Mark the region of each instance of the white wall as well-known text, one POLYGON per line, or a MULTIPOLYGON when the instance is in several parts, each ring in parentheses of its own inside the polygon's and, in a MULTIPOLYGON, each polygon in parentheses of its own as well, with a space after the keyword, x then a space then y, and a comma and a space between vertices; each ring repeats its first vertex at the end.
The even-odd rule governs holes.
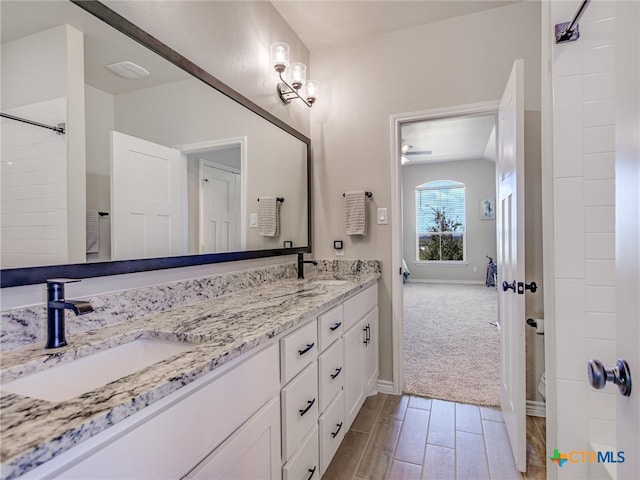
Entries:
MULTIPOLYGON (((595 450, 590 442, 615 446, 616 388, 594 391, 587 382, 586 367, 589 358, 599 358, 608 368, 616 362, 615 201, 615 78, 614 70, 616 9, 615 2, 596 0, 590 4, 580 23, 581 38, 576 42, 551 46, 551 66, 553 97, 553 152, 554 212, 555 316, 556 360, 557 448, 561 450, 595 450)), ((551 24, 567 21, 574 15, 575 4, 554 1, 551 5, 551 24)), ((586 478, 590 473, 588 464, 572 464, 570 469, 558 469, 558 478, 586 478)))
POLYGON ((374 258, 382 260, 382 276, 379 294, 380 316, 380 376, 382 380, 392 381, 391 274, 391 226, 400 219, 390 218, 390 225, 371 225, 370 234, 364 239, 346 238, 343 225, 343 191, 361 189, 373 191, 372 208, 391 206, 391 190, 390 115, 459 105, 498 100, 501 96, 514 60, 520 58, 525 60, 525 116, 538 118, 538 122, 527 122, 526 134, 539 139, 540 79, 540 3, 523 2, 500 8, 380 36, 355 44, 313 53, 311 70, 322 86, 322 97, 312 109, 312 126, 314 213, 314 255, 321 258, 333 257, 333 240, 344 240, 346 258, 374 258))
POLYGON ((496 229, 495 220, 480 220, 480 202, 484 199, 491 199, 495 209, 495 162, 480 159, 462 161, 430 164, 406 165, 402 167, 403 183, 403 255, 411 273, 409 280, 454 281, 484 283, 486 277, 487 255, 496 260, 496 229), (466 238, 466 256, 464 265, 455 265, 416 263, 415 187, 436 180, 452 180, 465 184, 466 216, 465 234, 466 238))

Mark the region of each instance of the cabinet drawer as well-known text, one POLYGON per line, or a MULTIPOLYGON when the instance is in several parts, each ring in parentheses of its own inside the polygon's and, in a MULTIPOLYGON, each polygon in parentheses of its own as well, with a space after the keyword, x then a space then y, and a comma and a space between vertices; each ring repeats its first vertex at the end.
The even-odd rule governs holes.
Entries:
POLYGON ((325 413, 319 418, 319 435, 320 457, 320 463, 321 475, 324 474, 344 437, 346 428, 345 420, 344 399, 343 393, 341 392, 331 404, 325 413))
POLYGON ((312 362, 316 360, 318 351, 317 344, 317 322, 314 320, 303 327, 290 334, 281 340, 281 378, 283 384, 287 383, 308 365, 312 362))
POLYGON ((374 284, 351 298, 345 301, 344 306, 344 327, 346 332, 348 330, 353 326, 368 312, 377 305, 378 301, 377 299, 378 291, 377 284, 374 284))
POLYGON ((149 479, 166 478, 181 478, 273 397, 279 387, 277 362, 278 358, 278 347, 274 344, 235 367, 230 371, 179 399, 168 408, 149 418, 145 419, 102 448, 95 449, 87 456, 79 461, 71 461, 72 468, 58 470, 55 475, 67 479, 102 478, 106 479, 123 478, 149 479))
POLYGON ((287 462, 283 468, 283 480, 320 480, 319 461, 318 432, 318 427, 314 426, 313 430, 309 434, 304 440, 301 447, 297 453, 287 462))
POLYGON ((342 304, 317 317, 318 319, 318 334, 319 352, 323 352, 328 347, 336 340, 342 336, 343 331, 343 308, 342 304))
POLYGON ((317 363, 315 361, 288 385, 283 389, 281 394, 283 430, 283 460, 289 459, 303 439, 318 421, 318 390, 317 363))
POLYGON ((319 387, 320 403, 319 408, 321 413, 327 408, 337 393, 342 390, 345 375, 344 364, 343 339, 340 339, 319 357, 319 387))

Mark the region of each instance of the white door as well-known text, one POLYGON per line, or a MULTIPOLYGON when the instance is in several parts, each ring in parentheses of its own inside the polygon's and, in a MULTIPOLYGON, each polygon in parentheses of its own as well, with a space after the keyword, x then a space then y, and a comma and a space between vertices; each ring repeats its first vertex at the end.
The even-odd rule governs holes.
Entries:
POLYGON ((181 158, 180 151, 117 132, 113 131, 111 135, 111 222, 112 260, 159 257, 186 254, 184 243, 183 192, 182 171, 180 167, 181 158))
POLYGON ((201 195, 200 218, 201 253, 211 253, 240 250, 240 188, 239 175, 213 166, 205 161, 201 161, 201 195))
MULTIPOLYGON (((640 135, 640 35, 637 28, 640 23, 640 5, 636 2, 616 2, 616 93, 617 97, 616 128, 616 177, 615 181, 616 195, 616 226, 615 230, 616 244, 616 291, 617 357, 628 361, 633 384, 630 396, 617 395, 617 450, 625 452, 625 461, 616 465, 618 479, 640 479, 640 302, 640 205, 640 135)), ((614 365, 605 365, 610 369, 614 365)))
POLYGON ((500 105, 498 114, 499 136, 497 171, 497 216, 497 255, 499 291, 498 304, 498 322, 500 330, 501 358, 501 406, 516 465, 520 471, 526 471, 526 389, 525 324, 525 297, 523 288, 518 288, 518 282, 525 282, 524 261, 524 72, 524 62, 520 59, 515 62, 500 105))

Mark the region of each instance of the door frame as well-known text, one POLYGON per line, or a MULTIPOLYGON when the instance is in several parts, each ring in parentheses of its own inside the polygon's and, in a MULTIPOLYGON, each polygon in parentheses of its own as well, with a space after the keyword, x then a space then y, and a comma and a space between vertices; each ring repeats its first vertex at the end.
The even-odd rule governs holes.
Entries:
MULTIPOLYGON (((246 213, 247 197, 248 159, 248 150, 247 146, 248 142, 247 136, 239 136, 220 139, 210 140, 194 143, 175 145, 171 147, 181 151, 182 161, 183 175, 185 183, 185 192, 187 187, 187 155, 218 148, 222 148, 235 146, 239 146, 240 150, 241 171, 240 176, 241 189, 240 196, 240 209, 241 213, 240 217, 241 245, 246 245, 246 233, 247 217, 246 213)), ((187 215, 185 205, 185 216, 187 215)))
POLYGON ((391 218, 396 220, 391 222, 391 272, 399 272, 398 276, 392 273, 392 311, 393 381, 389 384, 379 384, 379 391, 385 393, 402 394, 404 382, 403 310, 402 281, 403 221, 402 196, 403 192, 400 156, 400 129, 402 124, 414 121, 434 119, 475 114, 492 113, 497 115, 500 99, 483 102, 454 106, 400 114, 390 115, 390 138, 391 198, 391 218))

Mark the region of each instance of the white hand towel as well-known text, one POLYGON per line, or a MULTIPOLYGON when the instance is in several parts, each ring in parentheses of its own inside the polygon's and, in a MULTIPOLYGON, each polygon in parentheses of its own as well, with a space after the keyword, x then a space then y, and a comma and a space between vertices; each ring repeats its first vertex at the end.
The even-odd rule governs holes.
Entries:
POLYGON ((264 236, 275 237, 279 236, 280 223, 279 212, 279 202, 277 201, 277 197, 259 197, 258 218, 258 223, 259 235, 264 236))
POLYGON ((367 235, 368 223, 368 211, 366 201, 366 196, 365 191, 351 191, 345 193, 345 226, 347 235, 367 235))
POLYGON ((99 239, 99 214, 97 210, 86 210, 86 253, 99 253, 100 244, 99 239))

